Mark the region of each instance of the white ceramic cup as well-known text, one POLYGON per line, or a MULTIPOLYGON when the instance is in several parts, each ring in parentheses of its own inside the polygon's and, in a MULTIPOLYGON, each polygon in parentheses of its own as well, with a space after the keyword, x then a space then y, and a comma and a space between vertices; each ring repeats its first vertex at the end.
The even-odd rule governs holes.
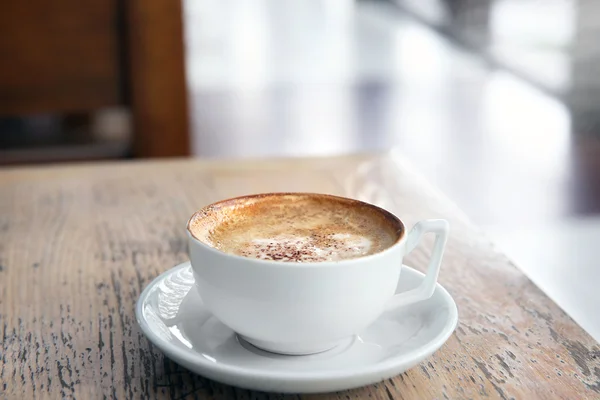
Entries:
MULTIPOLYGON (((195 238, 188 222, 189 252, 197 286, 205 306, 222 322, 251 344, 270 352, 298 355, 317 353, 330 349, 370 325, 386 310, 405 306, 430 298, 434 291, 449 230, 447 220, 424 220, 417 223, 407 235, 401 221, 390 213, 373 205, 367 205, 395 221, 402 230, 396 242, 390 247, 378 253, 357 258, 332 262, 286 262, 255 259, 224 253, 195 238), (395 294, 401 271, 403 257, 415 248, 423 235, 432 232, 436 237, 425 280, 420 286, 408 292, 395 294)), ((239 203, 261 196, 314 196, 329 197, 336 201, 353 202, 362 206, 366 203, 334 196, 315 194, 272 193, 225 200, 206 207, 195 214, 192 218, 210 218, 210 208, 219 208, 221 204, 239 203)))

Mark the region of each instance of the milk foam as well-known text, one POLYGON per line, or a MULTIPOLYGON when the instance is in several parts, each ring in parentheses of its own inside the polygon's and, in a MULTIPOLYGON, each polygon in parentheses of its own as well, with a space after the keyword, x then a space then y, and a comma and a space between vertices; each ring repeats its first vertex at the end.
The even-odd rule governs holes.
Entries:
POLYGON ((312 262, 337 261, 365 256, 382 251, 394 244, 401 234, 400 227, 372 206, 341 201, 333 199, 300 195, 287 195, 262 198, 255 200, 206 210, 195 219, 190 220, 190 229, 196 238, 223 252, 256 259, 293 262, 312 262))
POLYGON ((286 235, 282 235, 271 238, 254 238, 240 254, 247 257, 268 260, 301 262, 322 261, 339 261, 345 259, 360 257, 368 254, 372 246, 372 241, 368 238, 350 234, 331 234, 326 242, 319 242, 308 236, 296 237, 286 235))

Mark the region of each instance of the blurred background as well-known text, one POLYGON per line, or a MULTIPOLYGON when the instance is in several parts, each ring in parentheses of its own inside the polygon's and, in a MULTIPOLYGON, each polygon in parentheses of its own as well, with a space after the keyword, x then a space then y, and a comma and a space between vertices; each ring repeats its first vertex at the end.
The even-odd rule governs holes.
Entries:
POLYGON ((594 307, 600 300, 590 282, 600 282, 596 245, 600 240, 600 51, 600 2, 593 0, 182 0, 87 1, 85 7, 75 0, 53 2, 8 0, 0 17, 0 165, 181 156, 221 158, 330 155, 396 149, 428 179, 456 202, 529 276, 599 341, 600 317, 594 307))

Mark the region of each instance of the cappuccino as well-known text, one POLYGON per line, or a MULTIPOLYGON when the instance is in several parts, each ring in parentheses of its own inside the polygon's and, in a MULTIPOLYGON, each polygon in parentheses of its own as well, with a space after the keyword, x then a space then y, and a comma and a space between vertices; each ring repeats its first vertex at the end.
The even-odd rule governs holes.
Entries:
POLYGON ((264 260, 291 262, 318 262, 346 260, 378 253, 392 246, 402 237, 404 228, 401 222, 389 212, 372 205, 358 201, 333 196, 316 194, 274 194, 248 196, 222 201, 206 207, 193 215, 188 224, 189 232, 197 239, 209 246, 226 253, 264 260))

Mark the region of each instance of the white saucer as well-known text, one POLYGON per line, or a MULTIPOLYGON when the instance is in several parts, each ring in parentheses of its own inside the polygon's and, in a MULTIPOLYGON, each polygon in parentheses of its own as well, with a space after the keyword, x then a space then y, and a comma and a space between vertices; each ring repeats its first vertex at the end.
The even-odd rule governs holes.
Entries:
MULTIPOLYGON (((455 329, 458 319, 456 304, 446 290, 438 284, 433 296, 429 299, 406 308, 386 313, 362 333, 331 350, 320 354, 304 356, 287 356, 268 353, 238 339, 234 332, 214 317, 205 309, 195 285, 190 262, 179 265, 162 274, 146 287, 137 303, 136 312, 137 320, 144 334, 173 361, 205 377, 227 384, 244 388, 272 392, 303 393, 330 392, 358 387, 381 381, 399 374, 416 365, 442 346, 455 329)), ((405 291, 417 286, 424 277, 421 273, 403 265, 400 283, 396 292, 405 291)))

